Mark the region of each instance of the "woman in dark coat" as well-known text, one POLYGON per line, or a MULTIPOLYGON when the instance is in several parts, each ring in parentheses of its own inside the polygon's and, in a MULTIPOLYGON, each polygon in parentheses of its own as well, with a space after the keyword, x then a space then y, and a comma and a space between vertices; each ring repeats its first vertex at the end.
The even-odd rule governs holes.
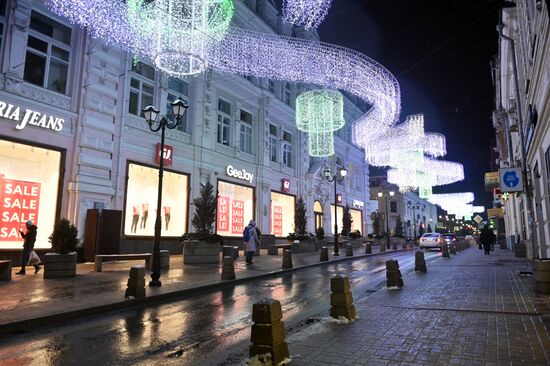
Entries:
POLYGON ((489 255, 490 253, 491 246, 495 243, 496 239, 496 237, 492 230, 485 226, 481 231, 479 239, 484 249, 485 255, 489 255))
MULTIPOLYGON (((26 271, 25 270, 29 260, 29 257, 34 248, 34 245, 36 241, 37 231, 37 226, 33 224, 33 223, 30 219, 26 223, 27 232, 19 231, 24 240, 22 257, 21 270, 15 273, 19 275, 24 275, 26 271)), ((42 268, 38 264, 34 264, 36 274, 42 268)))

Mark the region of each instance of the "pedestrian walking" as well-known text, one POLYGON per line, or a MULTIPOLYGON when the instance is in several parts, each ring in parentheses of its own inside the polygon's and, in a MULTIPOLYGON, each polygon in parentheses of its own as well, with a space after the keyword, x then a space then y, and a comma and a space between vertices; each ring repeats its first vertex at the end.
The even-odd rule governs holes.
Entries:
POLYGON ((246 260, 245 260, 247 264, 253 264, 253 257, 257 247, 257 244, 259 244, 259 239, 255 221, 250 219, 249 225, 244 229, 243 234, 243 240, 245 244, 246 256, 246 260))
POLYGON ((483 246, 485 255, 489 255, 490 253, 491 247, 494 243, 496 239, 496 237, 492 230, 488 228, 487 224, 481 231, 480 235, 479 240, 483 246))
MULTIPOLYGON (((30 256, 33 251, 36 240, 37 232, 37 226, 33 224, 32 220, 28 220, 25 224, 27 230, 25 234, 21 229, 20 232, 21 235, 24 240, 23 247, 23 251, 21 261, 21 270, 15 273, 18 275, 24 275, 27 264, 28 266, 30 256)), ((34 265, 35 269, 34 273, 38 273, 41 268, 39 264, 35 263, 34 265)))

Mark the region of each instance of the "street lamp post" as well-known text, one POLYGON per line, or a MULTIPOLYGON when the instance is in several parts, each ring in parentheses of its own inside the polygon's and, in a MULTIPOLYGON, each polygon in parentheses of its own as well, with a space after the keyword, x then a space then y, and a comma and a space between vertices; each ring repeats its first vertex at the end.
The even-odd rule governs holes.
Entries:
POLYGON ((385 206, 386 226, 386 233, 387 245, 387 249, 390 249, 390 245, 389 224, 389 214, 388 201, 388 197, 393 197, 395 193, 393 192, 395 191, 389 191, 387 195, 382 192, 378 192, 378 197, 380 198, 385 197, 385 206))
POLYGON ((334 182, 334 216, 335 221, 334 226, 334 251, 333 256, 339 256, 338 240, 337 207, 337 183, 343 181, 347 174, 347 170, 342 167, 338 173, 332 174, 332 171, 327 167, 324 171, 324 176, 328 182, 334 182))
POLYGON ((150 105, 146 107, 142 110, 146 122, 152 132, 156 132, 161 131, 161 140, 159 164, 158 194, 157 199, 157 205, 154 237, 153 260, 153 266, 151 274, 151 280, 148 286, 155 287, 161 287, 160 274, 160 251, 161 229, 162 188, 163 184, 164 157, 165 137, 165 132, 166 128, 173 129, 180 125, 183 117, 188 107, 181 99, 179 99, 171 103, 173 119, 165 115, 159 119, 159 112, 154 106, 150 105))
POLYGON ((413 224, 414 240, 416 240, 416 211, 414 210, 418 210, 420 209, 420 205, 419 203, 413 204, 409 201, 407 205, 408 208, 413 210, 413 224))

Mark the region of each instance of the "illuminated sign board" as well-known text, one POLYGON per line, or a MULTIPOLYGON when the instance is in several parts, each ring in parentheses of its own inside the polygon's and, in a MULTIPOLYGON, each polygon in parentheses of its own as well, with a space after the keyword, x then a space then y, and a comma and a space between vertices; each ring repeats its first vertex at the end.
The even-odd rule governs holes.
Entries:
POLYGON ((253 173, 249 172, 244 169, 240 169, 240 170, 235 168, 231 165, 228 165, 226 169, 226 174, 231 177, 232 177, 252 183, 253 177, 253 173))
POLYGON ((0 100, 0 117, 2 117, 17 122, 16 129, 20 130, 24 129, 27 125, 30 125, 51 130, 57 132, 61 131, 65 122, 64 119, 43 113, 30 109, 23 109, 20 107, 0 100))

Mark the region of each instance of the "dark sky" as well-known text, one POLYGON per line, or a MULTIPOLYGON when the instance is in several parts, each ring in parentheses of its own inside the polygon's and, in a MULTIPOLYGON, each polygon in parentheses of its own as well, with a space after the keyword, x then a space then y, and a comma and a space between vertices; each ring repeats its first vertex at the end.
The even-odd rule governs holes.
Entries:
POLYGON ((484 192, 483 174, 489 170, 490 143, 494 135, 491 123, 491 113, 494 105, 490 61, 491 57, 497 53, 497 33, 495 29, 502 1, 490 0, 334 0, 329 14, 318 30, 323 41, 355 49, 378 61, 397 77, 401 88, 402 105, 401 122, 409 114, 424 113, 426 130, 443 133, 446 137, 448 154, 444 159, 464 163, 465 180, 451 185, 434 188, 434 193, 474 191, 476 197, 475 204, 489 206, 491 196, 484 192))

